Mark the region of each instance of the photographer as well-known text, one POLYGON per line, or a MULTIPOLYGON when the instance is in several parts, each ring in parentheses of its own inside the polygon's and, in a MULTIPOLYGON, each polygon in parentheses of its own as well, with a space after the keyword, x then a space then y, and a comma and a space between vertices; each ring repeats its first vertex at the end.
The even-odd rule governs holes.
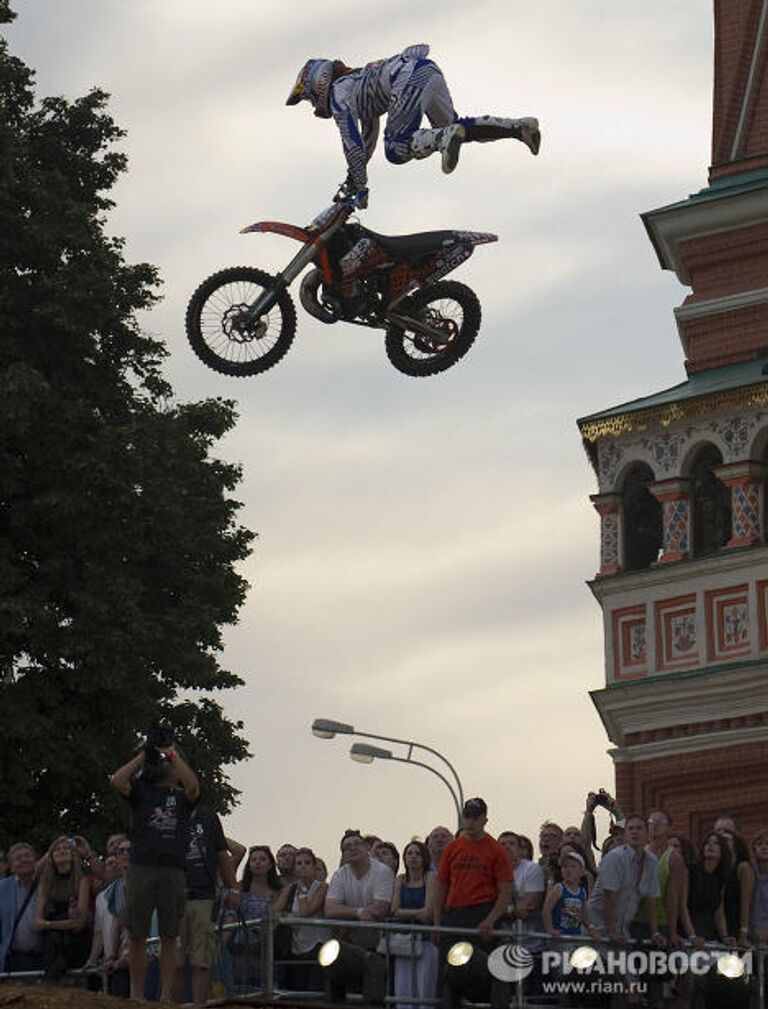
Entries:
POLYGON ((153 910, 157 910, 160 947, 161 1001, 171 1001, 176 967, 176 944, 186 900, 186 856, 189 839, 189 812, 199 793, 197 778, 174 745, 172 730, 161 724, 150 731, 145 745, 131 760, 112 775, 110 784, 130 803, 132 816, 131 839, 131 863, 127 873, 125 922, 130 938, 130 964, 131 998, 142 999, 147 968, 146 944, 153 910))
MULTIPOLYGON (((594 858, 594 851, 597 847, 597 833, 595 819, 595 811, 598 807, 602 807, 610 814, 611 822, 609 833, 612 837, 618 824, 623 824, 623 814, 614 798, 605 789, 601 788, 596 792, 590 791, 587 796, 586 806, 581 826, 581 835, 580 842, 587 857, 586 867, 593 876, 598 872, 594 858)), ((604 848, 602 854, 609 850, 604 848)), ((621 839, 623 842, 623 830, 621 839)))

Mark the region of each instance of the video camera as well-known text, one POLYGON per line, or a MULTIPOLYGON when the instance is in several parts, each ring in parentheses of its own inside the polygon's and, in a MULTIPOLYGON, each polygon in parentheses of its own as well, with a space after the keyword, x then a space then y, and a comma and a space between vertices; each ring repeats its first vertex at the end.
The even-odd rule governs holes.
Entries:
POLYGON ((145 778, 154 778, 154 774, 166 757, 162 749, 174 746, 174 735, 172 727, 166 723, 157 723, 148 730, 144 747, 145 757, 145 778), (150 770, 147 776, 146 770, 150 770))
POLYGON ((594 806, 601 806, 607 809, 609 809, 612 802, 612 798, 608 792, 605 789, 601 788, 594 794, 593 802, 594 806))

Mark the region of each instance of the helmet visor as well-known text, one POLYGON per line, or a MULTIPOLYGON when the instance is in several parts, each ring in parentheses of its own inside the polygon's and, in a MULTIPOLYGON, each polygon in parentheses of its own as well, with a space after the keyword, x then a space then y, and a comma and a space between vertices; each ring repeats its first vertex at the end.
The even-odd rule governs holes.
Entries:
POLYGON ((308 97, 303 79, 303 75, 300 75, 292 89, 286 101, 286 105, 290 106, 298 104, 303 98, 308 97))

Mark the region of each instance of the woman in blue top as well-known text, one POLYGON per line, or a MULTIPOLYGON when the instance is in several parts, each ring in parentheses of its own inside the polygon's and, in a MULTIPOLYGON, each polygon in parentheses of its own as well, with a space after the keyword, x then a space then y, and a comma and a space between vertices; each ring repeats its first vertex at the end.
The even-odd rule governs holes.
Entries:
MULTIPOLYGON (((265 952, 261 944, 262 926, 257 923, 269 917, 271 906, 281 891, 274 854, 267 845, 256 845, 249 848, 247 861, 242 875, 239 908, 239 919, 244 922, 258 922, 247 928, 242 927, 236 930, 234 940, 229 942, 229 951, 232 957, 235 974, 235 984, 246 989, 259 984, 264 970, 263 957, 265 952)), ((236 917, 227 911, 223 919, 224 924, 236 917)), ((224 934, 231 937, 232 931, 224 934)))
MULTIPOLYGON (((430 871, 430 855, 427 847, 423 842, 414 840, 408 843, 403 850, 404 873, 396 876, 392 904, 392 919, 419 925, 426 925, 432 923, 433 911, 434 873, 430 871)), ((395 956, 394 993, 396 998, 435 998, 438 961, 437 947, 422 934, 417 936, 414 950, 416 957, 395 956)), ((419 1009, 418 1005, 398 1000, 396 1009, 419 1009)))

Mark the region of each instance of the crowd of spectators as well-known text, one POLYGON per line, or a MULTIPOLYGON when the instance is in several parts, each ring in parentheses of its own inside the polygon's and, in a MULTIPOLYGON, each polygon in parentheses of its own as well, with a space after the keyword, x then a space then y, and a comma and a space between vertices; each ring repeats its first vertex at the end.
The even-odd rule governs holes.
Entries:
MULTIPOLYGON (((56 837, 44 853, 20 839, 0 855, 0 970, 16 975, 42 971, 49 982, 61 982, 72 968, 92 969, 91 984, 118 995, 204 1002, 211 994, 211 979, 233 993, 236 974, 241 984, 258 986, 263 969, 262 930, 248 922, 288 916, 323 920, 317 923, 279 926, 273 936, 280 985, 293 990, 312 991, 322 987, 316 952, 331 935, 360 921, 476 927, 481 941, 492 941, 492 932, 521 923, 527 932, 558 937, 586 936, 616 945, 640 940, 669 948, 700 948, 711 941, 744 949, 768 942, 768 828, 747 842, 731 816, 719 816, 699 845, 676 831, 663 809, 625 816, 607 793, 589 793, 581 824, 563 827, 549 820, 540 827, 537 852, 528 836, 502 829, 496 840, 484 831, 488 813, 482 800, 469 800, 459 836, 443 825, 409 841, 401 853, 392 842, 351 829, 344 833, 330 869, 307 845, 282 844, 275 853, 263 843, 247 847, 225 836, 218 818, 200 803, 193 777, 171 746, 164 748, 166 777, 150 786, 136 784, 137 758, 114 774, 113 782, 135 812, 132 834, 114 833, 98 855, 84 836, 56 837), (147 897, 146 878, 162 877, 169 865, 183 877, 178 920, 167 909, 163 895, 147 897), (183 831, 182 857, 149 857, 146 825, 154 823, 169 835, 183 831), (460 875, 480 848, 496 883, 479 901, 460 875), (146 937, 157 936, 174 950, 161 946, 154 969, 136 966, 137 945, 146 957, 146 937), (597 849, 594 812, 600 804, 612 815, 608 835, 597 849), (140 870, 144 897, 141 912, 125 882, 140 870), (158 796, 171 793, 175 826, 158 796), (458 884, 464 903, 451 905, 451 895, 458 884), (187 795, 183 814, 177 792, 187 795)), ((440 991, 440 938, 421 932, 418 959, 393 949, 391 986, 399 1009, 410 1009, 413 998, 435 997, 440 991)), ((371 930, 351 931, 352 941, 383 953, 382 936, 371 930)), ((675 1005, 688 1006, 693 994, 680 984, 675 1005)), ((662 1006, 665 992, 651 988, 649 1005, 662 1006)))

